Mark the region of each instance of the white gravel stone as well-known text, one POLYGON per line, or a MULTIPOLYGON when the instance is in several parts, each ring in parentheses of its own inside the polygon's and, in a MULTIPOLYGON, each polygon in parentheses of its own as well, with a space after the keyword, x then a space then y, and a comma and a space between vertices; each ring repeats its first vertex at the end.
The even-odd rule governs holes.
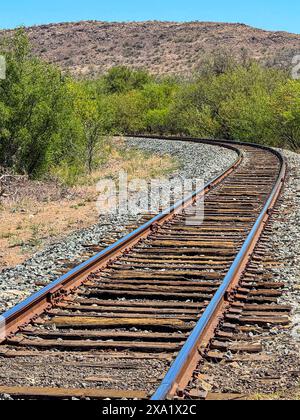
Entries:
POLYGON ((291 331, 293 342, 300 343, 300 310, 299 306, 300 280, 300 192, 300 155, 286 150, 281 150, 287 160, 288 166, 288 177, 286 181, 283 197, 283 202, 279 209, 281 214, 275 220, 273 224, 273 229, 276 230, 277 235, 272 238, 274 245, 274 258, 277 256, 285 262, 280 268, 274 269, 274 273, 279 273, 285 285, 285 292, 282 297, 282 302, 293 306, 292 322, 293 322, 291 331))

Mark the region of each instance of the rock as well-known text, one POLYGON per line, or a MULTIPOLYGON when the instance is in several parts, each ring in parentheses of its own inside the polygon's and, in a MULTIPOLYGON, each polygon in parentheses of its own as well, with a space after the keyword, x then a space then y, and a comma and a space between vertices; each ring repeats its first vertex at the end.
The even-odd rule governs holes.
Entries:
POLYGON ((208 392, 212 391, 213 387, 212 385, 211 385, 207 382, 201 379, 199 379, 198 386, 201 390, 208 392))
POLYGON ((198 400, 205 399, 207 398, 208 392, 203 390, 197 389, 193 389, 189 391, 188 394, 190 398, 198 400))

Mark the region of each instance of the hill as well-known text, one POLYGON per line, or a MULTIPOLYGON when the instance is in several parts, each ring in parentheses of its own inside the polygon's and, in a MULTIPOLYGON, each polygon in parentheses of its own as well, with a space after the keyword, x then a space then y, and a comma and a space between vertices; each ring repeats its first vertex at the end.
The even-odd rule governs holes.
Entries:
MULTIPOLYGON (((253 28, 243 24, 235 24, 204 22, 195 22, 183 23, 151 21, 147 22, 113 23, 94 21, 83 21, 74 23, 51 24, 26 28, 34 47, 34 52, 39 56, 77 74, 102 73, 113 66, 122 65, 138 68, 148 68, 153 74, 188 74, 199 67, 207 55, 217 51, 226 51, 231 53, 235 58, 240 59, 245 56, 256 59, 265 64, 273 66, 287 67, 291 66, 293 56, 300 53, 300 35, 283 32, 271 32, 253 28)), ((1 31, 2 34, 11 31, 1 31)))

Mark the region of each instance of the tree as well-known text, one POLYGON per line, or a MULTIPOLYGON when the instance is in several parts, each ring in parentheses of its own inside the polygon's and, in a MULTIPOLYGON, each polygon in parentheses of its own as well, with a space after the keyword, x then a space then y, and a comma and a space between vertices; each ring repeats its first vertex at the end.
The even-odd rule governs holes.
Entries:
POLYGON ((219 75, 224 74, 236 67, 237 63, 229 51, 225 50, 220 50, 216 49, 213 53, 205 55, 203 57, 199 64, 195 68, 196 72, 196 76, 206 77, 210 77, 214 75, 219 75))
POLYGON ((300 147, 300 80, 290 80, 281 86, 274 92, 272 108, 274 111, 274 127, 277 132, 277 136, 281 142, 295 151, 299 151, 300 147))
POLYGON ((89 88, 84 84, 80 84, 76 82, 69 85, 74 95, 74 110, 81 126, 82 135, 86 166, 89 173, 93 171, 97 158, 97 154, 102 140, 105 135, 112 134, 113 130, 111 126, 108 102, 102 97, 97 96, 95 91, 91 87, 89 88))
POLYGON ((178 90, 178 86, 173 79, 166 78, 160 81, 152 82, 144 86, 141 92, 144 104, 144 114, 143 118, 145 130, 151 133, 157 133, 161 134, 170 132, 170 108, 173 101, 178 90))
POLYGON ((103 87, 105 94, 117 94, 129 92, 131 90, 136 90, 140 89, 151 80, 150 76, 146 71, 140 70, 131 70, 130 68, 123 66, 118 66, 120 67, 115 67, 108 71, 108 73, 104 76, 103 87))
POLYGON ((276 144, 274 132, 274 117, 272 107, 272 94, 282 83, 285 79, 285 75, 281 72, 263 68, 254 63, 248 67, 238 67, 231 71, 218 77, 211 85, 210 103, 214 103, 213 109, 220 128, 218 137, 230 138, 262 143, 276 144))
POLYGON ((115 125, 116 131, 120 134, 137 134, 145 131, 145 126, 143 118, 145 111, 145 103, 142 95, 140 91, 133 90, 126 93, 121 94, 117 95, 112 95, 110 99, 112 102, 113 107, 115 111, 115 125))
MULTIPOLYGON (((216 114, 214 111, 216 105, 213 104, 210 97, 211 95, 208 83, 201 78, 196 81, 197 82, 183 84, 181 88, 178 92, 173 101, 170 108, 170 129, 172 133, 184 134, 193 136, 206 137, 215 137, 219 127, 218 121, 216 119, 216 114)), ((213 79, 212 77, 210 84, 212 83, 213 79)))
POLYGON ((1 102, 0 111, 3 117, 0 124, 1 142, 1 150, 0 163, 5 166, 12 167, 19 172, 24 172, 30 175, 37 175, 42 169, 45 163, 45 158, 52 139, 58 130, 58 117, 64 106, 64 79, 58 69, 31 56, 28 40, 23 30, 19 30, 12 38, 4 39, 0 52, 5 55, 7 63, 7 76, 5 80, 0 81, 0 98, 1 102))

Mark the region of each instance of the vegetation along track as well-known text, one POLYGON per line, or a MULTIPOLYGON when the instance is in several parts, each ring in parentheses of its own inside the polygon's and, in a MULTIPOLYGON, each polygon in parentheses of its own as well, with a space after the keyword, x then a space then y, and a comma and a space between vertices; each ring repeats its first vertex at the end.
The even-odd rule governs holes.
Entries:
POLYGON ((237 150, 237 160, 233 165, 199 191, 152 219, 147 223, 11 310, 4 314, 2 341, 0 348, 0 394, 6 393, 16 398, 126 398, 151 399, 207 397, 207 393, 195 392, 194 382, 197 377, 199 364, 207 358, 221 359, 227 351, 246 355, 262 349, 245 334, 257 325, 263 328, 288 323, 289 308, 276 304, 283 285, 265 276, 258 267, 264 256, 263 244, 258 243, 262 235, 267 235, 268 223, 282 187, 286 170, 284 159, 277 152, 260 146, 208 140, 184 139, 188 141, 209 143, 237 150), (204 223, 191 226, 185 222, 193 214, 194 206, 199 206, 205 194, 204 223))

